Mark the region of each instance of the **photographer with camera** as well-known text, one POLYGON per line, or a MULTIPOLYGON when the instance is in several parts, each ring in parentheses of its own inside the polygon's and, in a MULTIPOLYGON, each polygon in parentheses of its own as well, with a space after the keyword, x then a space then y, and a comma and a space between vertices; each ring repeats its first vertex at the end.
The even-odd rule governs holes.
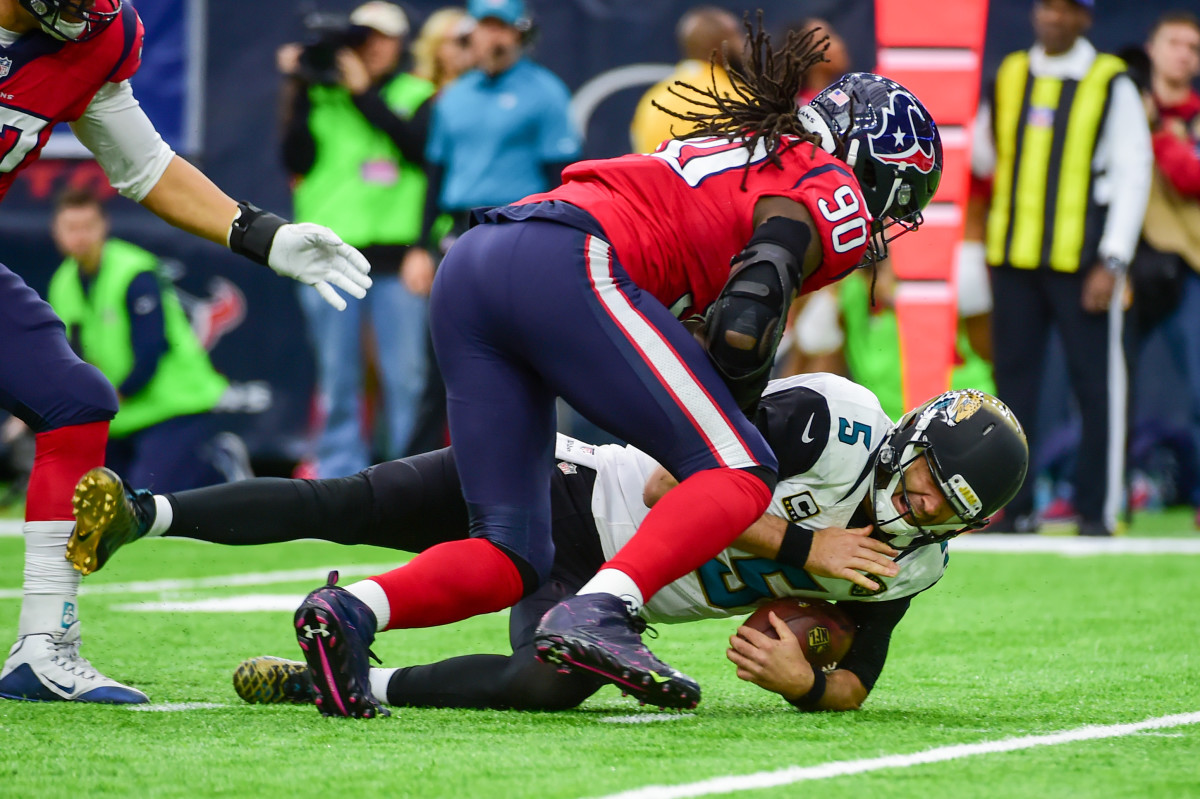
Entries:
POLYGON ((360 409, 364 368, 360 335, 364 315, 374 338, 387 438, 386 458, 403 455, 412 435, 416 407, 426 379, 427 295, 432 282, 433 260, 420 246, 427 185, 423 165, 434 84, 398 70, 410 25, 401 7, 376 0, 357 7, 346 20, 324 14, 307 17, 308 43, 284 45, 277 53, 278 68, 286 76, 283 160, 293 180, 296 219, 334 226, 369 259, 377 283, 365 300, 349 299, 345 313, 327 313, 302 293, 301 298, 316 357, 323 424, 316 449, 318 475, 323 478, 354 474, 372 462, 369 445, 362 435, 360 409))

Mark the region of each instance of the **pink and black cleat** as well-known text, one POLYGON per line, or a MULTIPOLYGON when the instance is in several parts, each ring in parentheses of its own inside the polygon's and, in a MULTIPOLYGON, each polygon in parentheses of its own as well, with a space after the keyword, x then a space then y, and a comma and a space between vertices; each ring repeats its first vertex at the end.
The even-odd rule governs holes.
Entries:
POLYGON ((643 703, 669 708, 692 709, 700 702, 700 687, 694 679, 662 662, 642 643, 641 632, 646 629, 646 622, 630 611, 623 600, 610 594, 597 593, 570 597, 549 610, 539 623, 534 639, 538 660, 559 666, 562 671, 581 669, 594 673, 643 703))
POLYGON ((296 611, 294 618, 297 641, 303 653, 312 679, 313 701, 322 715, 362 718, 390 715, 389 711, 371 696, 369 684, 370 657, 378 660, 370 650, 376 630, 376 616, 361 600, 336 585, 339 573, 331 571, 326 585, 309 593, 296 611))

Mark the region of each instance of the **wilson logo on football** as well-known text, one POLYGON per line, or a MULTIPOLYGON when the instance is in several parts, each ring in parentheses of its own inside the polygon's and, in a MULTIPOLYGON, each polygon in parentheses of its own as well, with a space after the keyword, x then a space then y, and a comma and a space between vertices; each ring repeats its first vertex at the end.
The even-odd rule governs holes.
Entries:
POLYGON ((891 95, 889 108, 883 109, 883 129, 867 138, 873 156, 881 161, 895 164, 903 168, 909 166, 923 173, 930 173, 935 166, 935 154, 932 140, 920 138, 916 132, 918 126, 914 117, 928 123, 920 106, 912 95, 902 92, 897 92, 891 95))

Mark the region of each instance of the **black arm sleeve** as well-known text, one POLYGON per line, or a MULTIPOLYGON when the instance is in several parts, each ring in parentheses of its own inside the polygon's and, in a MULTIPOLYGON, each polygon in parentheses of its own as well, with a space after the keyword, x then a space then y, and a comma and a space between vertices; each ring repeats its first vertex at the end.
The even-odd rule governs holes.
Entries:
POLYGON ((905 614, 913 597, 905 597, 899 599, 876 602, 838 602, 837 607, 848 613, 857 628, 852 645, 847 655, 837 667, 854 673, 868 691, 872 690, 881 673, 887 657, 892 631, 905 614))
POLYGON ((284 90, 292 94, 285 98, 282 125, 283 129, 282 142, 282 162, 288 173, 294 175, 305 175, 312 169, 316 159, 316 143, 308 124, 311 107, 307 86, 298 80, 292 78, 284 90))
POLYGON ((420 106, 410 119, 398 115, 386 104, 378 89, 374 87, 363 93, 352 97, 355 106, 371 125, 384 132, 397 147, 408 162, 420 166, 424 164, 426 140, 428 135, 432 104, 428 100, 420 106))
POLYGON ((706 350, 743 412, 752 417, 761 393, 767 384, 789 309, 802 283, 803 262, 812 239, 812 231, 807 223, 776 215, 758 225, 745 247, 734 259, 729 277, 719 295, 706 312, 704 341, 706 350))

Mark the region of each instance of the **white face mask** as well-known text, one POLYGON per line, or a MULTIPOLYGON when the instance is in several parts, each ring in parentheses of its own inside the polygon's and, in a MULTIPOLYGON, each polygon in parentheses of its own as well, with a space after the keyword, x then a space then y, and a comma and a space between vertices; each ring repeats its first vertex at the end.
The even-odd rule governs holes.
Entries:
POLYGON ((70 22, 62 19, 61 11, 56 13, 47 20, 42 20, 41 17, 50 11, 45 5, 38 3, 35 7, 35 12, 39 17, 39 21, 44 32, 56 39, 64 41, 72 41, 76 39, 86 31, 87 25, 86 21, 70 22))
POLYGON ((915 538, 932 533, 938 534, 960 530, 967 525, 959 518, 953 515, 947 522, 941 524, 918 526, 907 519, 898 511, 893 501, 894 496, 904 473, 923 453, 924 448, 913 442, 909 442, 899 457, 900 466, 883 488, 872 488, 872 511, 877 529, 889 537, 888 543, 895 548, 903 549, 910 545, 915 538))

